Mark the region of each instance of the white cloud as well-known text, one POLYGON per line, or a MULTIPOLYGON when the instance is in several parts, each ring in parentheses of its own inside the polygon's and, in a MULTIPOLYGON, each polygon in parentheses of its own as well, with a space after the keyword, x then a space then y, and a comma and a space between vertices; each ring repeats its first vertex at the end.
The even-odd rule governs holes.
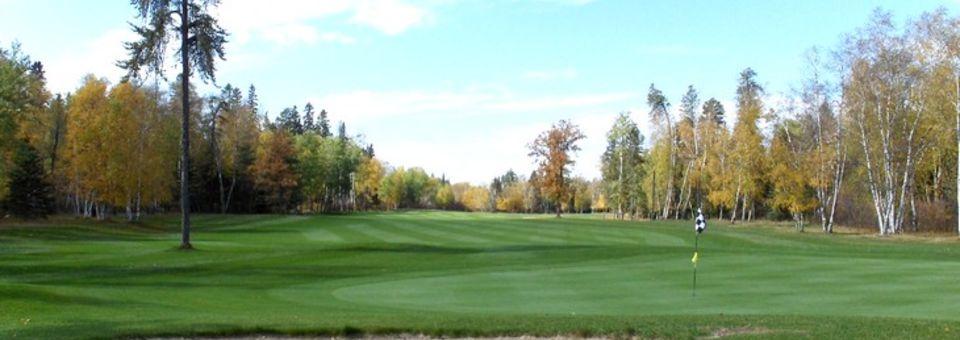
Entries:
POLYGON ((283 45, 289 45, 297 43, 313 43, 317 41, 318 37, 318 31, 312 26, 300 23, 289 23, 291 24, 276 25, 276 26, 264 28, 261 33, 264 38, 270 41, 283 45))
POLYGON ((290 24, 280 25, 263 29, 261 33, 264 38, 277 44, 287 46, 302 43, 312 44, 319 41, 346 44, 352 44, 356 42, 356 39, 343 33, 331 32, 319 33, 315 27, 300 23, 292 23, 290 24))
POLYGON ((311 100, 332 112, 338 112, 350 117, 354 121, 368 121, 386 117, 441 112, 451 112, 477 106, 491 99, 490 94, 469 92, 431 92, 415 90, 411 91, 389 91, 385 92, 369 91, 357 91, 333 94, 311 100))
POLYGON ((326 42, 353 43, 355 39, 339 33, 319 33, 319 26, 330 26, 334 22, 348 22, 372 28, 388 35, 397 35, 424 23, 430 14, 426 8, 413 5, 401 0, 364 0, 360 1, 338 0, 311 1, 291 0, 272 0, 266 7, 262 1, 248 0, 231 0, 222 2, 216 9, 221 24, 231 35, 233 43, 242 45, 255 38, 281 44, 326 42))
POLYGON ((354 44, 356 41, 356 39, 350 36, 341 33, 335 32, 328 32, 320 35, 319 38, 322 41, 328 42, 332 42, 344 44, 354 44))
POLYGON ((371 26, 389 35, 395 35, 403 32, 412 27, 420 24, 424 22, 427 16, 426 10, 398 0, 367 0, 365 1, 360 1, 358 6, 356 6, 354 15, 351 19, 351 22, 371 26))
POLYGON ((538 70, 525 72, 522 77, 526 79, 541 80, 567 80, 576 78, 578 76, 578 72, 572 68, 563 68, 565 69, 547 70, 538 70))
POLYGON ((330 95, 310 100, 316 106, 328 110, 332 118, 345 120, 352 131, 361 131, 369 136, 368 141, 373 143, 379 157, 394 165, 409 167, 419 166, 438 175, 445 173, 451 180, 483 183, 511 168, 519 173, 528 174, 534 167, 526 147, 537 135, 559 119, 570 119, 581 128, 588 137, 581 144, 582 150, 577 157, 574 173, 590 178, 599 176, 599 157, 604 148, 606 130, 610 128, 616 114, 641 98, 640 93, 628 92, 555 94, 547 95, 524 95, 496 89, 471 89, 459 91, 355 91, 330 95))
POLYGON ((83 77, 88 74, 92 74, 98 77, 105 77, 114 82, 124 75, 125 71, 116 66, 116 62, 127 57, 127 52, 124 47, 123 43, 137 38, 136 34, 128 29, 124 28, 108 31, 78 49, 56 51, 56 57, 50 59, 44 64, 48 82, 48 87, 54 92, 65 92, 72 91, 79 87, 83 77))

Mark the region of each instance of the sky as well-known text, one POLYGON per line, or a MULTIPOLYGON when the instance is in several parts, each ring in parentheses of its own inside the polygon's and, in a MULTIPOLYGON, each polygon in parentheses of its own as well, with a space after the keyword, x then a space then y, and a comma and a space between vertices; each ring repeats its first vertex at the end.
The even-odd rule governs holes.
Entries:
MULTIPOLYGON (((329 112, 331 120, 345 122, 349 133, 373 144, 377 157, 393 166, 419 167, 457 182, 485 183, 510 169, 526 175, 535 168, 526 146, 558 120, 569 119, 585 133, 572 173, 593 179, 600 176, 599 166, 607 131, 620 111, 630 111, 646 136, 653 134, 646 104, 647 89, 653 82, 676 105, 690 84, 699 91, 702 102, 714 96, 733 114, 736 83, 740 70, 754 68, 772 103, 789 95, 805 75, 805 53, 814 46, 827 51, 837 45, 842 35, 862 26, 876 7, 891 11, 900 22, 941 6, 958 13, 960 2, 923 0, 897 1, 767 1, 505 0, 270 0, 223 0, 214 13, 230 35, 225 60, 218 63, 217 82, 199 87, 203 94, 217 93, 216 86, 231 84, 245 88, 254 83, 264 109, 273 117, 286 107, 310 103, 329 112)), ((122 44, 135 38, 128 25, 138 19, 129 1, 0 0, 0 47, 19 41, 24 52, 45 65, 49 88, 54 92, 73 92, 87 73, 117 82, 123 73, 114 63, 126 56, 122 44)))

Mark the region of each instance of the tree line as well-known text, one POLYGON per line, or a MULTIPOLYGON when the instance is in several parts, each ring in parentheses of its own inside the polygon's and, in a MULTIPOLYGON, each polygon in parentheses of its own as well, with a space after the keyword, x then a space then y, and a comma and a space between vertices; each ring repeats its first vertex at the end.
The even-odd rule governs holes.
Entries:
MULTIPOLYGON (((373 146, 364 142, 362 137, 348 134, 345 123, 333 124, 326 110, 316 110, 312 103, 285 108, 272 120, 260 107, 255 85, 244 89, 226 83, 217 94, 200 96, 189 86, 190 169, 191 211, 213 213, 332 213, 362 210, 427 208, 476 211, 534 212, 549 211, 556 207, 537 189, 540 179, 535 172, 529 179, 510 171, 492 180, 491 186, 454 183, 418 168, 391 167, 376 158, 373 146)), ((71 93, 53 95, 46 90, 42 63, 32 61, 15 45, 9 49, 0 49, 3 83, 18 86, 3 94, 4 111, 3 166, 3 207, 7 213, 30 218, 55 212, 72 213, 80 217, 103 219, 118 216, 134 222, 147 213, 177 210, 180 141, 181 83, 177 80, 166 90, 148 81, 127 80, 114 84, 92 75, 83 78, 82 85, 71 93)), ((587 213, 595 197, 588 188, 596 184, 578 177, 570 182, 583 193, 569 209, 587 213)))
MULTIPOLYGON (((328 213, 360 210, 425 208, 514 212, 610 212, 618 218, 683 219, 702 208, 709 216, 734 222, 758 219, 792 219, 800 230, 812 221, 829 234, 837 223, 874 227, 882 234, 957 226, 957 147, 960 142, 960 20, 939 8, 897 26, 890 13, 877 10, 865 26, 842 37, 840 43, 827 51, 811 49, 803 78, 792 92, 773 102, 753 69, 744 69, 737 78, 734 108, 726 108, 717 98, 702 100, 694 85, 684 89, 674 110, 669 95, 652 83, 647 90, 645 117, 621 112, 606 136, 607 148, 601 156, 601 179, 589 180, 571 175, 582 132, 571 121, 560 121, 526 145, 537 170, 523 176, 511 170, 483 185, 451 182, 419 168, 392 167, 377 159, 373 147, 309 103, 283 109, 272 122, 260 108, 255 87, 222 86, 219 93, 201 96, 181 76, 165 89, 159 75, 152 82, 135 76, 113 84, 91 75, 72 93, 53 95, 46 89, 43 65, 27 57, 16 44, 0 51, 0 186, 0 198, 7 213, 27 218, 59 211, 97 219, 117 215, 136 221, 145 213, 176 210, 184 201, 177 188, 187 182, 188 211, 228 213, 328 213), (654 128, 650 136, 643 136, 635 119, 648 119, 654 128), (735 110, 735 122, 728 119, 728 109, 735 110)), ((125 64, 132 72, 151 63, 125 64)))
POLYGON ((700 207, 711 216, 732 222, 756 219, 792 219, 800 230, 811 220, 829 234, 838 222, 856 226, 872 226, 882 235, 929 229, 948 229, 957 227, 957 148, 960 138, 960 20, 940 8, 898 26, 889 13, 877 10, 864 27, 843 36, 840 43, 827 53, 814 49, 809 52, 805 78, 783 101, 771 102, 755 71, 748 68, 740 74, 736 89, 736 122, 727 122, 727 109, 714 97, 702 102, 694 86, 686 88, 675 114, 663 92, 651 83, 647 96, 648 116, 655 129, 648 144, 628 112, 620 115, 607 135, 608 146, 602 157, 603 194, 612 212, 620 218, 688 218, 700 207))

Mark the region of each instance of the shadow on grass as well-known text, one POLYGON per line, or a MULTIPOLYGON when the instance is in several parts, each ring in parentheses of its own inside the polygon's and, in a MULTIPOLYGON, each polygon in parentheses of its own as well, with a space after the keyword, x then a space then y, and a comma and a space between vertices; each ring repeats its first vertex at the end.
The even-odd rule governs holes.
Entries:
POLYGON ((43 303, 57 305, 76 305, 99 306, 116 306, 125 305, 124 301, 97 298, 85 296, 71 295, 52 291, 48 289, 23 285, 0 285, 0 300, 7 302, 18 300, 34 303, 43 303))

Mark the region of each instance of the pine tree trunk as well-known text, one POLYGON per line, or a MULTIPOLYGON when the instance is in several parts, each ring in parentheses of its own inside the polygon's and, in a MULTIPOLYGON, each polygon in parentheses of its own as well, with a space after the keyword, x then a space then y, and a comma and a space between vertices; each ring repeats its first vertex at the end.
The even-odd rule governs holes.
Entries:
POLYGON ((189 170, 190 166, 189 157, 189 149, 190 145, 189 136, 189 128, 190 122, 189 107, 189 26, 190 26, 188 1, 181 1, 181 23, 180 27, 181 39, 181 54, 182 72, 181 77, 182 93, 181 152, 181 203, 181 219, 182 231, 180 249, 192 249, 190 238, 190 205, 189 182, 189 170))

